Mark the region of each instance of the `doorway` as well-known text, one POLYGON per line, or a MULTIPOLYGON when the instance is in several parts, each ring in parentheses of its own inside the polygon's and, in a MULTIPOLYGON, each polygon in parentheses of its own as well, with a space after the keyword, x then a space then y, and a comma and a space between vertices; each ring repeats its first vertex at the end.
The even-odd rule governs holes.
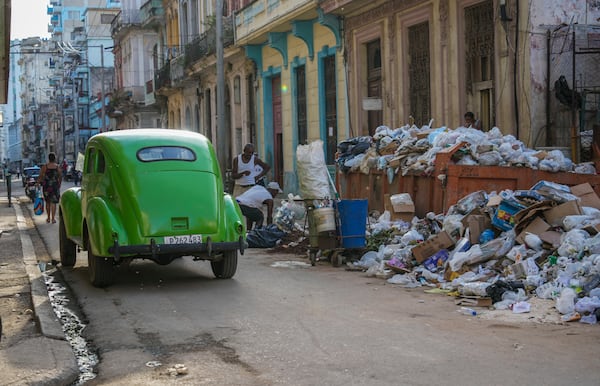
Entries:
POLYGON ((273 132, 274 158, 274 165, 272 165, 273 173, 273 179, 281 185, 283 184, 283 141, 282 118, 281 82, 281 76, 279 75, 271 77, 272 112, 273 132))

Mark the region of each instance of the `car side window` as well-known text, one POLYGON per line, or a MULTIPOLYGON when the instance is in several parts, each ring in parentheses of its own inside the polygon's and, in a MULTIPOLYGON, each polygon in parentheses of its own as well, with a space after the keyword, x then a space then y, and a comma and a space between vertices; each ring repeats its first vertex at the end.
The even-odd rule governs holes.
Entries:
POLYGON ((105 159, 104 155, 102 151, 98 151, 97 154, 97 172, 100 173, 104 173, 105 171, 105 159))
POLYGON ((94 171, 95 150, 94 148, 90 148, 89 150, 88 148, 88 153, 86 158, 86 162, 85 169, 87 174, 92 174, 94 171))

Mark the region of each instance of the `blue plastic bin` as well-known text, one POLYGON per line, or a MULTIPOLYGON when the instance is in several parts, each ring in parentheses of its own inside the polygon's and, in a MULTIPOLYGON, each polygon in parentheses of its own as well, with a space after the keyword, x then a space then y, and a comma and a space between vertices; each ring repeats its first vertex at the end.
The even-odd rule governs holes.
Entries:
POLYGON ((337 204, 337 209, 340 223, 339 235, 341 239, 341 246, 344 248, 364 248, 366 245, 366 227, 368 204, 368 199, 357 199, 355 200, 340 200, 337 204))

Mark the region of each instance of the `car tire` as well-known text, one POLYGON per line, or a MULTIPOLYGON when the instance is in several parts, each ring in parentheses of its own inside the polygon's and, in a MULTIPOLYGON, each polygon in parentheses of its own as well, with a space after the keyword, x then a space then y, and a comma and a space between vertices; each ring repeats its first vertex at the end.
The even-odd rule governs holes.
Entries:
POLYGON ((93 286, 102 288, 113 284, 114 280, 113 258, 97 256, 93 254, 90 241, 88 236, 87 242, 88 262, 88 268, 90 281, 93 286))
POLYGON ((236 249, 232 251, 225 251, 221 260, 217 261, 211 261, 211 267, 214 275, 218 278, 223 279, 227 279, 231 278, 235 275, 237 268, 238 254, 236 249))
POLYGON ((71 240, 67 236, 66 228, 62 214, 59 217, 59 240, 60 260, 62 267, 72 267, 76 264, 77 245, 71 240))

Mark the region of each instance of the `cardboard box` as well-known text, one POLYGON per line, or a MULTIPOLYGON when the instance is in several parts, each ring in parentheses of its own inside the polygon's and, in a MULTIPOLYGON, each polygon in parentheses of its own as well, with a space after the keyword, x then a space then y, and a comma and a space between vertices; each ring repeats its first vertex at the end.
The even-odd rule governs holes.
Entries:
POLYGON ((580 205, 587 207, 592 207, 600 210, 600 199, 589 183, 585 183, 575 186, 571 187, 571 193, 580 198, 580 205))
POLYGON ((462 296, 455 300, 455 305, 465 306, 488 307, 492 306, 492 299, 489 297, 467 296, 462 296))
POLYGON ((502 198, 500 195, 494 195, 489 198, 487 203, 486 206, 488 207, 492 207, 499 206, 501 203, 503 199, 502 198))
POLYGON ((403 158, 401 157, 395 157, 389 160, 388 161, 388 167, 392 168, 396 168, 400 166, 403 158))
POLYGON ((522 230, 515 239, 519 244, 524 244, 524 238, 527 233, 538 235, 550 229, 551 225, 546 222, 540 217, 536 217, 533 221, 522 230))
POLYGON ((515 263, 510 266, 512 271, 517 279, 521 278, 525 278, 530 275, 535 275, 539 273, 539 268, 536 264, 533 258, 529 258, 523 261, 515 263))
POLYGON ((408 222, 412 221, 415 212, 415 208, 414 204, 402 204, 393 206, 390 199, 391 195, 386 193, 384 196, 384 209, 390 212, 392 222, 400 220, 408 222))
POLYGON ((492 224, 499 229, 503 231, 507 231, 513 228, 516 222, 516 218, 515 215, 520 211, 526 208, 526 207, 513 200, 509 200, 503 199, 498 208, 495 215, 492 219, 492 224))
POLYGON ((441 232, 431 237, 430 238, 412 248, 412 252, 413 256, 418 263, 422 263, 430 257, 437 253, 443 249, 450 249, 456 242, 444 231, 441 232))
POLYGON ((600 224, 596 224, 592 225, 589 225, 583 228, 583 229, 591 235, 593 235, 592 236, 597 234, 600 233, 600 224))
POLYGON ((467 222, 467 226, 469 229, 469 240, 472 245, 479 243, 479 238, 482 232, 487 229, 491 228, 491 220, 489 216, 484 214, 477 215, 472 215, 468 217, 467 222))
POLYGON ((553 231, 549 230, 551 231, 542 232, 542 233, 538 235, 542 241, 546 244, 550 245, 553 248, 557 248, 560 246, 561 242, 561 237, 562 233, 561 232, 553 231))
POLYGON ((555 207, 545 211, 543 213, 547 223, 548 223, 552 226, 563 226, 562 222, 564 217, 571 215, 581 215, 582 213, 581 207, 578 201, 572 200, 573 201, 568 201, 555 207))
POLYGON ((396 150, 399 146, 399 143, 396 141, 392 141, 384 147, 380 148, 379 149, 378 151, 380 155, 389 155, 394 154, 396 150))
POLYGON ((428 270, 435 273, 438 269, 443 267, 449 256, 449 251, 446 249, 442 249, 430 257, 425 260, 422 265, 428 270))

